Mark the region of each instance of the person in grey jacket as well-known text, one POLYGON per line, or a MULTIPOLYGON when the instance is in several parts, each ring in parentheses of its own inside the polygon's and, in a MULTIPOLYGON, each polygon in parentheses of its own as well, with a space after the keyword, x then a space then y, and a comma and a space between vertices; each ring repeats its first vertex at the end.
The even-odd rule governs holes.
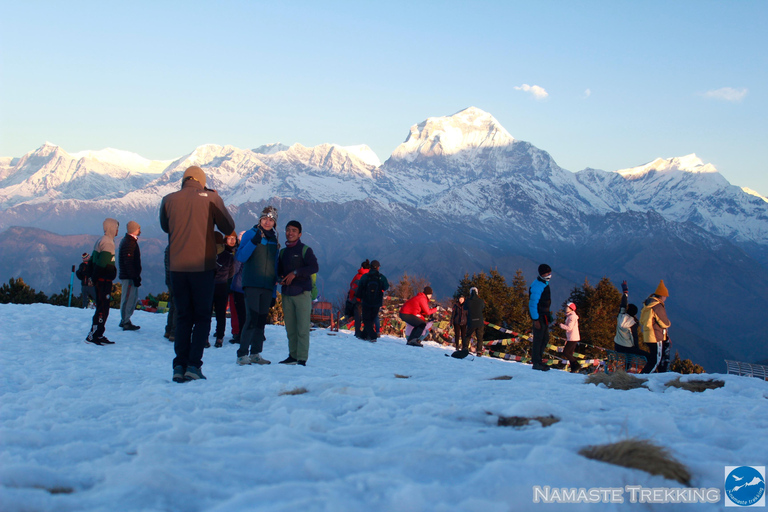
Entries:
POLYGON ((180 382, 205 378, 201 370, 203 353, 210 329, 216 262, 216 246, 214 232, 214 224, 222 233, 231 233, 235 228, 234 222, 221 198, 215 191, 206 188, 206 175, 200 167, 192 166, 184 171, 181 190, 166 195, 161 202, 159 215, 161 228, 169 235, 169 257, 171 278, 177 315, 175 342, 175 357, 173 361, 173 381, 180 382))
POLYGON ((240 347, 237 352, 237 364, 242 365, 258 364, 263 365, 272 363, 261 356, 265 339, 264 332, 270 306, 275 297, 277 276, 277 256, 279 248, 277 233, 275 229, 278 215, 277 209, 272 206, 266 206, 262 212, 258 224, 244 233, 241 243, 236 253, 236 259, 242 263, 242 287, 245 298, 246 313, 245 319, 239 318, 242 323, 240 334, 240 347))

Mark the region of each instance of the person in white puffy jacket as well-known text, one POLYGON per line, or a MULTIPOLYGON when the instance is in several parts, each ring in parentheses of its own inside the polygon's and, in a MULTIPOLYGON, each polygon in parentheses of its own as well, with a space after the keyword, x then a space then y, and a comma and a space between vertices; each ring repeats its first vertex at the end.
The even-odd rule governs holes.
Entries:
POLYGON ((581 367, 577 360, 573 355, 576 345, 580 341, 579 324, 579 317, 576 313, 576 306, 572 301, 566 305, 566 316, 565 323, 559 324, 566 334, 566 344, 564 350, 563 355, 569 362, 570 372, 578 372, 581 367))

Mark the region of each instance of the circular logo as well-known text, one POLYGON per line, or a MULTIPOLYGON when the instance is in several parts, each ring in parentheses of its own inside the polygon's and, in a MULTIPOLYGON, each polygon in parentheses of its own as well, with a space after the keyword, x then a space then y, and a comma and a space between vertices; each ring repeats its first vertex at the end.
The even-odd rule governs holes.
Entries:
POLYGON ((761 473, 754 468, 749 466, 741 466, 731 471, 726 478, 725 487, 725 491, 729 499, 734 503, 741 506, 749 506, 755 504, 763 497, 765 490, 765 482, 761 473))

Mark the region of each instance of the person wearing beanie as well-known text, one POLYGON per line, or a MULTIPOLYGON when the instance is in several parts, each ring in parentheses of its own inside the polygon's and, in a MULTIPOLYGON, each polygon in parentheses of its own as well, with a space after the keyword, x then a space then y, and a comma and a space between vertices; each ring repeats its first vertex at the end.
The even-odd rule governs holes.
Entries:
POLYGON ((665 310, 665 301, 669 297, 669 293, 662 279, 655 292, 644 301, 639 323, 642 330, 644 343, 648 346, 650 354, 648 361, 647 372, 644 368, 643 373, 650 373, 656 371, 665 372, 666 368, 663 359, 665 348, 664 343, 668 343, 668 329, 671 325, 665 310))
POLYGON ((361 278, 369 272, 371 267, 369 260, 367 258, 361 265, 356 274, 351 281, 345 307, 345 317, 349 318, 354 317, 355 337, 362 340, 363 321, 362 320, 362 303, 361 299, 357 298, 356 294, 361 278))
POLYGON ((279 251, 277 273, 280 280, 284 319, 289 348, 289 355, 281 364, 305 366, 308 359, 312 301, 313 280, 312 275, 318 273, 319 269, 317 260, 312 249, 301 242, 302 230, 301 224, 295 220, 290 220, 285 227, 286 247, 279 251))
POLYGON ((534 370, 547 371, 551 368, 543 363, 543 352, 549 341, 549 324, 553 319, 550 309, 551 303, 551 294, 549 283, 552 272, 550 265, 542 264, 538 267, 538 277, 529 288, 529 304, 528 311, 533 323, 532 330, 532 343, 531 356, 534 370))
POLYGON ((159 213, 160 227, 168 234, 169 246, 169 264, 177 317, 174 346, 175 354, 173 361, 173 382, 181 382, 206 378, 201 371, 203 354, 210 330, 217 253, 213 226, 223 233, 231 233, 235 228, 235 224, 222 199, 215 191, 205 188, 206 176, 201 167, 191 166, 185 170, 180 190, 166 195, 162 200, 159 213))
POLYGON ((117 275, 115 263, 115 249, 114 238, 118 235, 119 222, 112 218, 106 218, 103 223, 104 236, 95 243, 91 257, 93 268, 92 278, 96 293, 96 308, 92 320, 92 326, 84 342, 99 346, 115 343, 107 339, 104 335, 106 324, 109 314, 112 283, 117 275))
MULTIPOLYGON (((639 348, 638 329, 639 322, 636 316, 638 311, 637 305, 632 304, 628 304, 628 286, 626 280, 622 282, 622 296, 617 321, 616 334, 614 338, 614 351, 622 353, 633 354, 645 357, 647 363, 641 373, 649 373, 653 365, 648 364, 651 360, 650 353, 639 348)), ((625 370, 629 370, 629 363, 625 364, 625 370)))
POLYGON ((95 289, 91 275, 91 264, 90 266, 91 256, 86 251, 82 255, 82 261, 80 264, 76 273, 77 278, 81 281, 81 306, 83 309, 88 308, 89 300, 93 300, 94 304, 96 303, 96 296, 95 289))
POLYGON ((384 293, 389 289, 389 283, 386 277, 380 273, 380 262, 374 259, 370 264, 370 271, 362 276, 356 289, 355 298, 360 299, 363 326, 364 326, 361 339, 370 342, 376 342, 378 337, 375 326, 383 300, 384 293))
POLYGON ((238 313, 238 322, 240 323, 239 346, 236 363, 240 365, 258 364, 263 366, 272 362, 261 356, 265 338, 265 328, 271 303, 276 296, 277 266, 277 257, 279 249, 278 236, 275 228, 278 216, 277 209, 272 206, 268 206, 263 209, 257 224, 243 234, 241 242, 236 254, 236 259, 242 264, 241 287, 244 295, 245 313, 244 319, 238 313))
POLYGON ((131 318, 139 299, 139 288, 141 284, 141 271, 142 271, 140 250, 138 241, 141 231, 140 225, 134 221, 129 221, 127 225, 127 232, 120 244, 118 261, 119 275, 121 282, 121 321, 119 325, 123 330, 132 331, 137 330, 141 327, 132 324, 131 318))
POLYGON ((437 308, 429 308, 429 302, 432 297, 433 292, 431 286, 426 286, 422 292, 417 294, 412 298, 405 302, 401 308, 398 315, 401 320, 413 328, 407 339, 407 345, 422 347, 420 340, 427 323, 426 317, 437 312, 437 308))
MULTIPOLYGON (((232 277, 234 273, 234 257, 232 248, 225 244, 225 238, 223 234, 219 232, 215 232, 215 236, 217 251, 217 267, 214 279, 213 309, 216 320, 216 326, 214 335, 215 339, 214 348, 221 348, 223 345, 223 339, 226 328, 226 317, 227 303, 229 296, 229 281, 232 277)), ((210 348, 210 343, 206 342, 205 348, 210 348)))
POLYGON ((560 328, 564 330, 566 334, 566 343, 563 352, 563 357, 569 361, 569 367, 571 372, 577 372, 581 367, 577 360, 573 355, 576 345, 580 341, 579 324, 579 317, 576 313, 576 306, 573 302, 569 302, 566 307, 566 317, 564 323, 559 324, 560 328))
POLYGON ((464 306, 466 299, 463 295, 460 295, 454 302, 452 306, 451 319, 451 324, 454 330, 454 347, 456 351, 461 351, 463 340, 466 336, 467 326, 467 310, 464 306))
POLYGON ((479 357, 483 356, 484 347, 483 343, 484 329, 484 308, 485 304, 483 299, 479 297, 478 289, 475 287, 470 288, 469 297, 464 306, 467 311, 467 329, 463 339, 463 350, 468 352, 470 349, 471 339, 474 333, 476 340, 475 354, 479 357))

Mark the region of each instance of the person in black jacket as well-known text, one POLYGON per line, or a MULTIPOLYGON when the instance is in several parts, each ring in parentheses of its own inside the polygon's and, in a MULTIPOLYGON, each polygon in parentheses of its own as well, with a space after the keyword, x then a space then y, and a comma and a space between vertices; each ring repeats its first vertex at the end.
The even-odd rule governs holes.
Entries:
POLYGON ((365 341, 376 342, 378 336, 375 329, 375 321, 379 314, 379 311, 383 303, 383 294, 390 287, 387 279, 384 275, 380 273, 380 262, 374 259, 370 264, 370 271, 362 276, 358 283, 355 295, 361 301, 363 330, 361 339, 365 341))
MULTIPOLYGON (((223 345, 223 339, 226 328, 226 312, 229 295, 229 281, 234 274, 234 259, 233 248, 226 245, 224 236, 219 232, 215 232, 215 238, 217 246, 217 267, 214 280, 213 308, 216 320, 215 338, 216 338, 214 346, 220 349, 223 345)), ((206 348, 210 348, 210 343, 206 343, 206 348)))
POLYGON ((462 342, 463 338, 466 336, 467 322, 467 311, 464 307, 465 300, 465 296, 460 296, 455 301, 452 307, 451 322, 454 329, 455 339, 455 350, 461 350, 462 342))
POLYGON ((483 300, 479 297, 477 288, 473 287, 470 290, 470 296, 464 306, 467 312, 467 328, 465 336, 463 338, 463 350, 469 351, 472 335, 476 335, 476 354, 478 357, 482 356, 484 348, 483 344, 484 326, 484 317, 483 313, 485 304, 483 300))
POLYGON ((122 290, 121 295, 121 321, 119 325, 124 330, 137 330, 141 327, 132 324, 131 317, 136 307, 139 297, 138 289, 141 284, 141 259, 138 241, 141 231, 140 225, 134 221, 129 221, 127 225, 127 232, 119 246, 118 264, 122 290))
POLYGON ((91 256, 87 253, 82 253, 82 263, 80 264, 76 273, 77 278, 81 281, 81 298, 82 308, 87 308, 90 299, 92 299, 95 305, 96 299, 96 294, 94 285, 88 269, 91 256))

